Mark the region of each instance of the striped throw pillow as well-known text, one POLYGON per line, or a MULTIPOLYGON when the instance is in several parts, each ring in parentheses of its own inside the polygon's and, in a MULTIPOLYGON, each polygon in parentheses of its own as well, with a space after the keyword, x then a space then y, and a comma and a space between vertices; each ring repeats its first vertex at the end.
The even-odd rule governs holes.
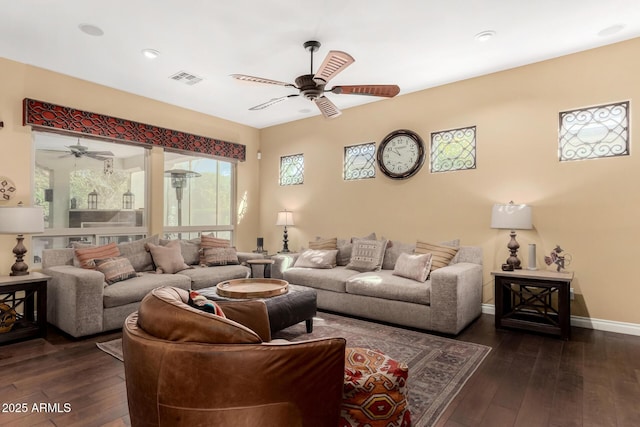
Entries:
POLYGON ((310 249, 319 250, 334 250, 338 249, 337 246, 337 238, 318 238, 314 241, 310 241, 308 244, 310 249))
POLYGON ((95 259, 95 268, 105 275, 105 282, 109 285, 138 276, 136 272, 128 258, 122 257, 114 257, 116 258, 100 259, 95 259))
POLYGON ((226 239, 217 238, 209 235, 202 235, 200 244, 202 248, 226 248, 231 246, 230 240, 226 239))
POLYGON ((95 270, 95 264, 94 260, 99 259, 103 259, 119 257, 121 254, 115 242, 106 245, 83 248, 78 248, 74 250, 76 259, 78 260, 80 267, 87 269, 95 270))
POLYGON ((447 266, 458 252, 458 248, 447 246, 428 243, 418 240, 416 244, 415 253, 418 254, 423 254, 432 253, 432 258, 431 271, 447 266))

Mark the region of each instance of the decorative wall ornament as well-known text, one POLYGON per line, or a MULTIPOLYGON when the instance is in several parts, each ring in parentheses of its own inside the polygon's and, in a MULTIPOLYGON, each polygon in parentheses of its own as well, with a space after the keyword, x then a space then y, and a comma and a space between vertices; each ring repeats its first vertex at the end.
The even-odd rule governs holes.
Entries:
POLYGON ((375 143, 364 143, 366 144, 361 144, 344 147, 344 156, 343 167, 344 171, 343 178, 345 180, 354 180, 374 178, 375 176, 375 170, 376 150, 375 143))
POLYGON ((25 98, 23 102, 23 125, 45 130, 77 136, 82 135, 90 135, 96 138, 111 141, 120 141, 187 151, 246 161, 246 149, 245 145, 220 140, 187 133, 100 114, 84 111, 31 99, 25 98))
POLYGON ((113 174, 114 170, 113 169, 113 158, 109 158, 104 160, 104 173, 105 175, 109 175, 113 174))
POLYGON ((14 183, 8 178, 0 175, 0 201, 8 201, 15 195, 16 191, 16 187, 14 183))
POLYGON ((556 246, 549 256, 545 256, 544 260, 547 265, 556 264, 558 272, 570 265, 572 258, 570 254, 565 253, 563 254, 564 250, 558 245, 556 246))
POLYGON ((469 127, 436 132, 431 133, 431 173, 471 169, 476 169, 476 126, 469 127))

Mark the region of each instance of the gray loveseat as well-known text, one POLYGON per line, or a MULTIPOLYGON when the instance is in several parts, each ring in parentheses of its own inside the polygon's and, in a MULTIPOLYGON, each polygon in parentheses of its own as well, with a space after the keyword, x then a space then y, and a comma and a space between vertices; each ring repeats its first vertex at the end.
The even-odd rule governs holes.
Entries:
POLYGON ((415 245, 394 241, 392 246, 386 249, 381 269, 377 271, 359 272, 339 265, 333 268, 311 268, 294 266, 299 254, 281 254, 276 256, 272 274, 273 278, 282 278, 293 284, 311 287, 317 290, 317 306, 321 309, 412 327, 448 334, 457 334, 481 314, 483 272, 481 247, 461 246, 449 265, 433 271, 425 283, 392 274, 400 253, 414 253, 415 245))
MULTIPOLYGON (((139 303, 148 292, 158 287, 170 286, 188 290, 214 286, 218 283, 227 280, 249 277, 250 269, 244 265, 228 265, 208 267, 200 266, 196 247, 191 241, 181 242, 181 251, 184 259, 192 268, 183 270, 175 274, 155 274, 151 256, 145 249, 145 243, 152 242, 159 243, 157 236, 117 245, 122 256, 128 258, 134 268, 138 272, 137 276, 109 285, 105 281, 105 275, 99 271, 86 269, 74 265, 74 249, 70 248, 44 250, 42 257, 44 273, 52 277, 47 288, 47 321, 75 338, 121 328, 126 317, 138 309, 139 303)), ((258 255, 238 252, 238 258, 241 264, 258 255)))

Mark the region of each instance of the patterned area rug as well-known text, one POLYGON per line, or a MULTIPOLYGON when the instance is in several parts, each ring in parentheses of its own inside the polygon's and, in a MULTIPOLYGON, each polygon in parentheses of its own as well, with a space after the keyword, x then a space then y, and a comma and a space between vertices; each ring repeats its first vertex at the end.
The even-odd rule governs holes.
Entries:
MULTIPOLYGON (((307 335, 304 322, 276 333, 273 338, 286 339, 292 341, 341 336, 347 339, 347 346, 368 348, 380 351, 397 360, 406 362, 409 366, 409 401, 413 427, 425 427, 434 425, 446 408, 490 351, 491 347, 441 337, 429 334, 323 312, 319 312, 314 320, 314 332, 307 335)), ((121 339, 96 344, 100 349, 122 361, 122 346, 121 339)))

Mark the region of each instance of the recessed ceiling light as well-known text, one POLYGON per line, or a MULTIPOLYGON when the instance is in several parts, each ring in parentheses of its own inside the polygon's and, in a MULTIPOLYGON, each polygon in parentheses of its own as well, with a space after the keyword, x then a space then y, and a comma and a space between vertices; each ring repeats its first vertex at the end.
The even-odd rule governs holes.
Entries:
POLYGON ((482 42, 486 42, 487 41, 495 36, 496 32, 492 30, 488 30, 479 33, 475 35, 475 39, 478 41, 482 42))
POLYGON ((156 50, 152 49, 144 49, 141 51, 144 56, 149 59, 153 59, 157 58, 160 54, 160 52, 156 50))
POLYGON ((617 24, 608 27, 598 32, 598 36, 603 37, 605 37, 613 35, 621 31, 624 27, 625 26, 621 24, 617 24))
POLYGON ((95 36, 102 36, 105 32, 100 28, 94 25, 88 24, 79 24, 79 29, 83 32, 88 35, 95 36))

